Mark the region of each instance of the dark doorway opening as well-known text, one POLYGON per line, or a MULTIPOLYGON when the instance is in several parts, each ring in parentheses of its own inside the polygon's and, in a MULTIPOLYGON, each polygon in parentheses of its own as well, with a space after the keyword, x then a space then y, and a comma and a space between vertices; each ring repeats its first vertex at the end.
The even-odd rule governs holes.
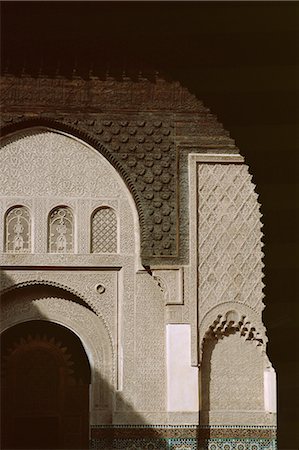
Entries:
POLYGON ((40 320, 26 322, 12 327, 4 332, 1 337, 1 449, 88 449, 89 419, 89 388, 91 376, 89 362, 87 356, 80 340, 72 331, 60 325, 47 321, 40 320))

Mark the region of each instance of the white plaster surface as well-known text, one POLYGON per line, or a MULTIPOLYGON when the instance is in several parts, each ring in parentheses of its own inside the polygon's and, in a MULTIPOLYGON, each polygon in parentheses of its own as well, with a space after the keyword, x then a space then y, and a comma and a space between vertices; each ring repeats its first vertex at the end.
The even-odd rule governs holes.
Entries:
POLYGON ((198 369, 191 366, 191 328, 189 324, 168 324, 166 327, 167 353, 167 405, 168 411, 198 411, 199 406, 198 395, 198 369))
POLYGON ((264 374, 264 398, 265 410, 269 412, 275 413, 277 412, 276 391, 277 390, 276 383, 276 374, 273 368, 269 367, 265 369, 264 374))

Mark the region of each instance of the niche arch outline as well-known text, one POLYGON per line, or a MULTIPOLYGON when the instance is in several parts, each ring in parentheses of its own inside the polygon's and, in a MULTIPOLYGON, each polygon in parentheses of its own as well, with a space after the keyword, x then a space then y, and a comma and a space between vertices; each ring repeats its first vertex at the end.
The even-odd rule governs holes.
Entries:
POLYGON ((85 307, 73 301, 55 297, 45 297, 40 299, 26 300, 20 298, 12 299, 1 304, 1 315, 0 334, 12 327, 21 323, 37 320, 43 320, 58 324, 66 328, 75 334, 81 342, 88 359, 91 371, 91 387, 90 424, 100 412, 110 415, 112 414, 112 393, 115 388, 115 351, 106 327, 104 323, 99 316, 85 307))
POLYGON ((5 209, 2 220, 3 226, 3 253, 20 254, 28 254, 33 253, 33 246, 34 240, 32 235, 33 229, 33 216, 31 208, 24 202, 17 202, 15 203, 11 202, 11 204, 5 209), (23 209, 28 215, 28 219, 26 219, 28 224, 28 250, 18 251, 10 250, 6 247, 8 247, 8 238, 9 234, 8 229, 8 218, 11 213, 18 209, 23 209))

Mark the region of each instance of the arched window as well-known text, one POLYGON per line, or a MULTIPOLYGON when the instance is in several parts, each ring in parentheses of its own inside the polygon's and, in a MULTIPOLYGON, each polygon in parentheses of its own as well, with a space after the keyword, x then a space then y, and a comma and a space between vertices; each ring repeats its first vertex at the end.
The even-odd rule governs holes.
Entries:
POLYGON ((73 239, 74 241, 74 229, 73 216, 72 212, 70 208, 65 206, 60 206, 55 208, 51 211, 49 215, 48 228, 48 251, 51 253, 72 253, 74 248, 73 239))
POLYGON ((7 212, 5 220, 5 251, 11 253, 29 253, 31 250, 31 220, 29 211, 27 207, 23 206, 14 206, 7 212))
POLYGON ((115 211, 111 208, 107 207, 102 207, 95 210, 92 215, 91 220, 91 253, 117 253, 117 220, 115 211))

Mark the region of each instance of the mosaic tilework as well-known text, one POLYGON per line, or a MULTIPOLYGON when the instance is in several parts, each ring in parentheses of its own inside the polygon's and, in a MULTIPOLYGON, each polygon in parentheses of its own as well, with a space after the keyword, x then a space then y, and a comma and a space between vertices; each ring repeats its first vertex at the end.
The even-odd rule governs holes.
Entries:
POLYGON ((168 445, 167 449, 172 450, 197 450, 198 448, 198 446, 197 439, 169 439, 168 441, 168 445))
POLYGON ((263 426, 259 427, 254 426, 248 427, 223 427, 177 426, 157 425, 153 426, 147 425, 138 426, 126 425, 118 425, 114 426, 99 426, 93 427, 92 432, 91 449, 102 450, 214 450, 276 450, 276 428, 263 426))
POLYGON ((207 443, 201 449, 214 450, 276 450, 276 441, 272 439, 256 439, 209 439, 207 443))
POLYGON ((102 450, 182 450, 275 450, 277 449, 275 440, 267 439, 216 439, 209 439, 208 441, 200 443, 197 439, 112 439, 114 440, 106 439, 93 439, 91 442, 91 449, 102 450))

